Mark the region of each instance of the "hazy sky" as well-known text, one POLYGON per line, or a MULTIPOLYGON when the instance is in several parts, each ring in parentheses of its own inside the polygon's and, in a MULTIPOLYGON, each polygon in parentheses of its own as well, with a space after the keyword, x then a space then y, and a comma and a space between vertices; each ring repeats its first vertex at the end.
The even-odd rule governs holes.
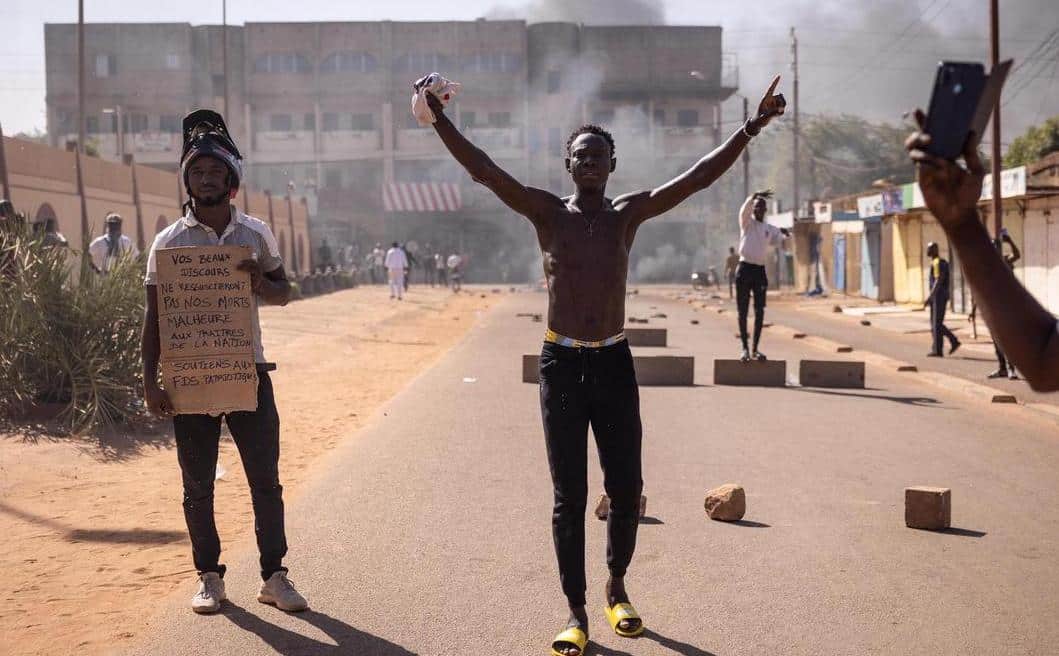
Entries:
MULTIPOLYGON (((878 120, 900 121, 901 110, 926 103, 936 62, 942 58, 987 61, 988 54, 987 0, 762 0, 533 0, 522 2, 507 0, 396 0, 384 3, 325 0, 228 0, 229 22, 343 20, 469 20, 488 15, 518 15, 530 18, 576 17, 595 23, 595 8, 605 6, 605 22, 621 22, 616 6, 623 4, 640 15, 653 15, 668 23, 720 25, 725 28, 725 51, 738 53, 742 91, 754 99, 775 71, 786 76, 781 88, 789 94, 789 26, 798 28, 802 112, 856 113, 878 120)), ((1029 126, 1059 112, 1059 8, 1054 0, 1015 0, 1001 3, 1002 57, 1014 57, 1022 67, 1008 83, 1003 118, 1005 143, 1029 126)), ((43 23, 77 21, 76 0, 4 0, 0 5, 0 21, 5 27, 0 46, 0 118, 5 134, 45 128, 43 23)), ((175 3, 137 0, 85 0, 87 22, 161 22, 220 23, 221 0, 184 0, 175 3)), ((731 118, 737 107, 733 104, 726 118, 731 118)))

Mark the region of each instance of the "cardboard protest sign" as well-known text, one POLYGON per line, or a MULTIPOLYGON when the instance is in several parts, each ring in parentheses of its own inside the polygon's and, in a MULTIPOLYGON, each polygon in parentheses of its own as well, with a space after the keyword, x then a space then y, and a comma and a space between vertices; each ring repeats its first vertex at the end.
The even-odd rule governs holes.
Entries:
POLYGON ((256 409, 258 380, 254 355, 254 341, 252 315, 254 300, 249 274, 236 268, 239 262, 251 256, 249 248, 239 246, 204 246, 158 249, 157 254, 160 363, 163 384, 178 414, 218 414, 226 412, 256 409))

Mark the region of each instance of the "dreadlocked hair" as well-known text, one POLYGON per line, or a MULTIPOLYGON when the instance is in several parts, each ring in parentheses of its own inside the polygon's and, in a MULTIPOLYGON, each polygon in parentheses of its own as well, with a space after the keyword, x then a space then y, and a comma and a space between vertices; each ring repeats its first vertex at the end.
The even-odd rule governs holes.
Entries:
POLYGON ((566 151, 568 156, 570 154, 572 145, 577 137, 584 134, 593 134, 602 137, 607 143, 610 149, 611 158, 615 158, 615 143, 613 137, 610 132, 599 126, 594 124, 585 124, 573 131, 569 137, 566 144, 566 151))

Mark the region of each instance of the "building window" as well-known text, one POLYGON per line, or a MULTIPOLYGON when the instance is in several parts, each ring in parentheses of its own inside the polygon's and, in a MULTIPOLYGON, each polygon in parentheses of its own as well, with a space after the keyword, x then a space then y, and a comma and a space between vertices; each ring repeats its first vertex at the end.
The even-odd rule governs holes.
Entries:
POLYGON ((109 54, 97 54, 95 60, 95 75, 99 78, 105 78, 114 76, 117 72, 116 61, 116 56, 109 54))
POLYGON ((552 70, 547 72, 547 93, 553 94, 560 92, 561 72, 552 70))
POLYGON ((665 110, 661 109, 655 109, 653 119, 655 124, 660 125, 665 125, 666 115, 665 110))
POLYGON ((169 70, 179 70, 180 66, 180 56, 177 54, 171 53, 166 55, 165 68, 169 70))
POLYGON ((131 132, 136 133, 148 132, 148 116, 144 114, 134 114, 131 115, 131 132))
POLYGON ((320 64, 320 73, 338 73, 343 72, 366 73, 376 72, 378 65, 377 59, 372 54, 349 51, 340 51, 328 55, 320 64))
POLYGON ((270 117, 270 130, 272 131, 287 132, 292 131, 293 126, 292 122, 292 118, 290 114, 272 114, 270 117))
POLYGON ((99 118, 96 116, 87 116, 85 120, 86 122, 86 132, 89 134, 97 134, 100 132, 99 125, 99 118))
POLYGON ((461 129, 475 128, 475 122, 476 116, 474 111, 460 111, 460 119, 461 129))
POLYGON ((681 127, 694 127, 699 125, 699 114, 697 110, 679 110, 677 113, 677 125, 681 127))
POLYGON ((174 115, 162 115, 159 120, 159 131, 163 133, 176 134, 181 132, 181 123, 179 118, 174 115))
POLYGON ((520 70, 522 62, 521 57, 514 53, 496 52, 475 53, 464 57, 462 63, 463 72, 480 73, 512 73, 520 70))
POLYGON ((322 130, 326 132, 330 132, 339 130, 339 119, 338 114, 331 112, 325 112, 322 116, 322 130))
POLYGON ((303 74, 312 72, 312 66, 308 58, 303 55, 295 53, 271 53, 257 57, 254 69, 256 73, 292 73, 303 74))
POLYGON ((369 131, 374 129, 373 120, 373 115, 368 113, 359 113, 351 115, 352 121, 351 128, 354 130, 369 131))
POLYGON ((335 189, 342 188, 341 182, 342 178, 340 171, 332 169, 325 171, 325 188, 335 189))
POLYGON ((311 131, 315 130, 315 113, 304 113, 304 130, 311 131))
POLYGON ((489 124, 491 127, 502 128, 509 128, 511 125, 511 116, 509 112, 491 112, 489 115, 489 124))
POLYGON ((451 58, 446 55, 439 53, 405 53, 394 58, 394 70, 397 72, 416 72, 421 74, 425 72, 438 71, 452 68, 451 63, 451 58))

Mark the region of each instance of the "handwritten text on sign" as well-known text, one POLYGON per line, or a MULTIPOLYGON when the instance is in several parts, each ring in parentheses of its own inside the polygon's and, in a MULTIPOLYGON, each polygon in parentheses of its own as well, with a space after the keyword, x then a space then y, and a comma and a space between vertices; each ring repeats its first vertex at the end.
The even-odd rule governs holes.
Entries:
POLYGON ((253 299, 249 274, 236 268, 239 262, 250 257, 249 248, 237 246, 206 246, 161 249, 157 250, 159 330, 163 384, 179 414, 214 413, 256 409, 258 381, 254 356, 254 340, 252 319, 253 299))

